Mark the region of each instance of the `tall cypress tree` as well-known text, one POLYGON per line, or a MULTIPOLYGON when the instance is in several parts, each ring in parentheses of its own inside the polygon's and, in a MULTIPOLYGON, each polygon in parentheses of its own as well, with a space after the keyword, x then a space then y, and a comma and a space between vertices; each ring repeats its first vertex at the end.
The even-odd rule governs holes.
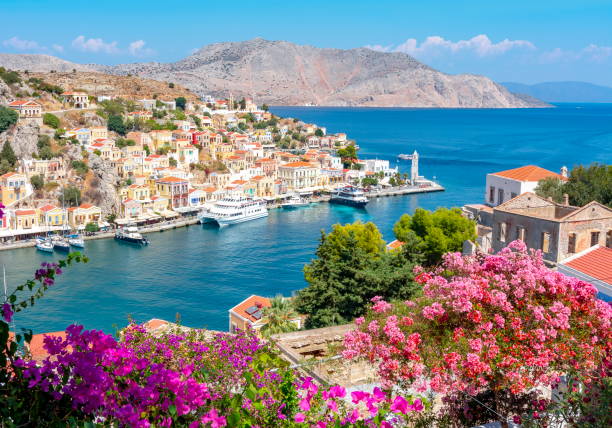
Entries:
POLYGON ((17 158, 15 154, 9 141, 6 141, 0 153, 0 159, 5 160, 9 163, 11 167, 14 167, 17 161, 17 158))

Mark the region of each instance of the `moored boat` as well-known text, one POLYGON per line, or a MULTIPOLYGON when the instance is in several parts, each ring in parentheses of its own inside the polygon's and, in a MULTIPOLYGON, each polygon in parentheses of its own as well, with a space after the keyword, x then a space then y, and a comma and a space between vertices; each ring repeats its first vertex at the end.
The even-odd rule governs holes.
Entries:
POLYGON ((62 237, 54 237, 52 240, 53 248, 56 250, 65 252, 69 252, 70 250, 70 245, 67 241, 67 240, 62 237))
POLYGON ((284 208, 296 208, 305 206, 309 205, 309 203, 305 198, 301 198, 298 194, 294 194, 285 202, 280 205, 284 208))
POLYGON ((37 239, 36 248, 38 250, 43 252, 52 253, 53 251, 54 246, 49 240, 45 239, 37 239))
POLYGON ((148 245, 149 241, 139 232, 136 226, 127 226, 123 228, 116 231, 115 236, 115 240, 137 245, 148 245))
POLYGON ((85 246, 84 240, 83 240, 81 236, 77 234, 72 234, 74 235, 69 235, 67 236, 68 240, 68 242, 71 246, 79 248, 84 248, 85 246))
POLYGON ((209 213, 214 216, 214 220, 221 226, 223 226, 240 223, 260 218, 267 217, 268 213, 265 200, 255 199, 243 196, 231 197, 223 199, 215 203, 209 213))
POLYGON ((359 208, 364 208, 369 201, 362 190, 354 186, 349 185, 344 187, 337 189, 332 195, 330 199, 330 203, 333 203, 351 206, 359 208))

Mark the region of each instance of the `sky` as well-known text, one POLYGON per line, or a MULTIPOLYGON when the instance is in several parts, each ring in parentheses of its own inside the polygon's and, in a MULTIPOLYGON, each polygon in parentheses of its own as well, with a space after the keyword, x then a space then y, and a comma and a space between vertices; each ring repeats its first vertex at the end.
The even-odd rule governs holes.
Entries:
POLYGON ((612 0, 375 0, 313 0, 303 1, 183 0, 175 2, 151 0, 85 0, 0 0, 0 53, 44 53, 75 62, 111 64, 148 61, 170 62, 178 60, 209 43, 246 40, 258 37, 323 47, 346 49, 364 47, 391 52, 404 52, 443 72, 484 74, 499 82, 536 83, 546 81, 582 81, 612 86, 612 0))

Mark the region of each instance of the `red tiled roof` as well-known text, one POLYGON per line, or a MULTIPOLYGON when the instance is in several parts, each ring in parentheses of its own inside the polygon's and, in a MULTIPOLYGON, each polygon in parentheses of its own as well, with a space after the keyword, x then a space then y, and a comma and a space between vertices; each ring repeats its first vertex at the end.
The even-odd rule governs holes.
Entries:
POLYGON ((261 296, 252 295, 248 298, 230 310, 232 312, 252 322, 259 321, 251 315, 247 314, 246 310, 252 306, 256 306, 262 308, 270 307, 271 303, 269 299, 261 296))
POLYGON ((180 182, 184 182, 188 181, 177 177, 171 176, 167 176, 169 177, 165 177, 157 181, 162 182, 169 182, 174 183, 180 182))
POLYGON ((59 208, 50 204, 48 204, 40 208, 39 209, 44 212, 47 212, 59 208))
POLYGON ((612 285, 612 248, 600 247, 590 251, 564 264, 571 268, 579 271, 587 275, 612 285))
POLYGON ((82 203, 79 207, 79 208, 86 209, 92 208, 93 206, 92 204, 84 203, 82 203))
POLYGON ((394 250, 400 248, 403 244, 404 246, 404 242, 397 240, 395 240, 387 244, 387 249, 394 250))
POLYGON ((312 165, 310 163, 301 161, 298 161, 289 163, 280 166, 284 167, 297 168, 308 167, 312 167, 312 165))
POLYGON ((34 215, 36 214, 36 210, 17 210, 16 209, 15 214, 19 216, 20 215, 34 215))
POLYGON ((566 180, 568 179, 556 173, 534 165, 529 165, 513 169, 493 173, 493 175, 520 181, 531 182, 536 182, 546 178, 557 178, 562 180, 566 180))

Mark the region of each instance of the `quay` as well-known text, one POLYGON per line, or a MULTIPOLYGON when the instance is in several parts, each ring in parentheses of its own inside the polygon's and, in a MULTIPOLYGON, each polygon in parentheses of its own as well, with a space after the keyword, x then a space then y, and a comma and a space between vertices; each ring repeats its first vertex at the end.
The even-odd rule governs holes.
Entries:
MULTIPOLYGON (((368 198, 374 198, 436 192, 445 191, 444 187, 434 183, 433 185, 425 187, 409 186, 401 186, 396 188, 372 190, 366 193, 368 198)), ((143 234, 148 233, 162 232, 192 225, 200 223, 196 216, 191 216, 182 218, 175 220, 170 220, 153 224, 139 226, 139 232, 143 234)), ((34 247, 36 243, 34 239, 26 240, 0 244, 0 251, 22 248, 34 247)), ((83 235, 83 240, 109 239, 113 238, 115 234, 114 230, 98 232, 90 235, 83 235)), ((325 191, 320 194, 311 196, 307 199, 311 202, 329 202, 331 195, 330 191, 325 191)), ((275 201, 268 204, 268 209, 280 208, 282 203, 275 201)))

